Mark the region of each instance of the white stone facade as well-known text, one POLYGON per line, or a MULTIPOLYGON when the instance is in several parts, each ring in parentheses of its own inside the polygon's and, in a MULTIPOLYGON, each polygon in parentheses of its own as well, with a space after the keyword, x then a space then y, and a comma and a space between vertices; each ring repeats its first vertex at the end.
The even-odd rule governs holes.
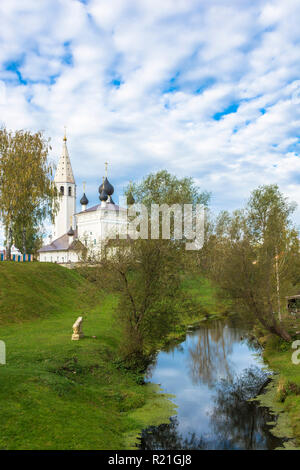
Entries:
POLYGON ((77 263, 79 260, 78 252, 69 250, 68 251, 64 251, 58 250, 59 251, 43 252, 39 253, 39 261, 44 262, 51 262, 60 264, 71 263, 77 263))

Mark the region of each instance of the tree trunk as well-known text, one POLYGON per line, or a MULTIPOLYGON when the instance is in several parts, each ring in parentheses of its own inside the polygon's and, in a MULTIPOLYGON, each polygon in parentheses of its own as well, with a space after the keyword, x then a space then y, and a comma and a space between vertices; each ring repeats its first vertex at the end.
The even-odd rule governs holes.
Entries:
POLYGON ((288 342, 291 342, 292 339, 288 332, 281 326, 280 326, 276 324, 272 327, 274 328, 274 333, 281 337, 283 339, 288 342))
POLYGON ((12 237, 12 231, 10 227, 8 231, 7 242, 6 259, 6 260, 11 261, 11 253, 12 237))

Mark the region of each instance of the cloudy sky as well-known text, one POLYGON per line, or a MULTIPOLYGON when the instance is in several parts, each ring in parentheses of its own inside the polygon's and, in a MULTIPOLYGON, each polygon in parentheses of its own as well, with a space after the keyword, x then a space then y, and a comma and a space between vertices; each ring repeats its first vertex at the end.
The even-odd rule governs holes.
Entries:
MULTIPOLYGON (((97 188, 104 172, 104 161, 109 161, 109 175, 118 196, 129 180, 138 180, 149 172, 165 168, 180 176, 193 176, 200 187, 212 192, 211 206, 216 210, 238 208, 244 203, 252 189, 263 183, 278 183, 282 191, 300 205, 300 169, 299 146, 300 100, 300 2, 295 0, 119 0, 12 0, 0 3, 0 122, 13 130, 23 128, 34 130, 43 129, 52 140, 52 158, 57 161, 61 148, 64 126, 67 125, 68 143, 79 195, 86 180, 89 202, 97 203, 97 188)), ((300 224, 300 213, 298 209, 296 221, 300 224)))

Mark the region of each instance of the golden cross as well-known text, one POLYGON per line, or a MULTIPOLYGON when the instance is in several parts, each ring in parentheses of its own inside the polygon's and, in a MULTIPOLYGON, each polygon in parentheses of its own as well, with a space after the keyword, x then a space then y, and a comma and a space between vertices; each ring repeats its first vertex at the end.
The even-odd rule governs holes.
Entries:
POLYGON ((86 183, 84 180, 83 185, 83 191, 85 194, 86 183))
POLYGON ((64 139, 62 140, 67 141, 66 133, 66 129, 67 129, 65 125, 64 128, 64 139))
POLYGON ((107 178, 107 174, 108 162, 105 162, 105 170, 106 176, 107 178))

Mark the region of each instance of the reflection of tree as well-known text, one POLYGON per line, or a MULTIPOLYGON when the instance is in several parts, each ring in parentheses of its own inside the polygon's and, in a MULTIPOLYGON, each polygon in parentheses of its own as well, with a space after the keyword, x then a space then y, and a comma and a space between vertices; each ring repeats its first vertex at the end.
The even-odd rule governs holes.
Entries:
POLYGON ((232 368, 228 357, 231 353, 233 344, 240 339, 240 330, 232 328, 224 328, 224 324, 220 322, 216 322, 213 328, 201 328, 198 334, 198 340, 196 346, 189 350, 191 360, 190 367, 193 383, 204 383, 211 387, 213 386, 220 377, 230 377, 232 368))
POLYGON ((219 443, 219 448, 240 449, 273 449, 281 444, 280 440, 271 435, 266 424, 272 417, 267 408, 259 407, 257 402, 249 401, 249 399, 254 397, 260 392, 263 385, 267 379, 267 373, 257 367, 253 367, 244 371, 242 375, 233 379, 231 378, 221 381, 217 387, 217 394, 215 398, 215 406, 211 416, 211 423, 215 433, 216 439, 219 443))
POLYGON ((272 436, 266 423, 274 419, 266 408, 259 407, 258 403, 249 401, 249 399, 254 397, 261 392, 263 386, 267 379, 267 373, 255 367, 244 371, 242 375, 234 379, 222 380, 217 387, 217 394, 215 398, 215 406, 210 416, 211 420, 211 427, 207 429, 208 435, 204 437, 191 432, 187 435, 181 435, 179 431, 179 425, 177 417, 172 417, 169 424, 150 427, 142 432, 140 448, 146 450, 188 450, 197 449, 201 450, 208 449, 273 449, 282 445, 282 440, 272 436))
POLYGON ((195 433, 191 433, 186 437, 181 436, 178 432, 178 421, 177 417, 171 417, 169 423, 151 427, 148 428, 142 432, 140 448, 144 450, 203 450, 207 448, 205 441, 202 437, 197 437, 195 433))

